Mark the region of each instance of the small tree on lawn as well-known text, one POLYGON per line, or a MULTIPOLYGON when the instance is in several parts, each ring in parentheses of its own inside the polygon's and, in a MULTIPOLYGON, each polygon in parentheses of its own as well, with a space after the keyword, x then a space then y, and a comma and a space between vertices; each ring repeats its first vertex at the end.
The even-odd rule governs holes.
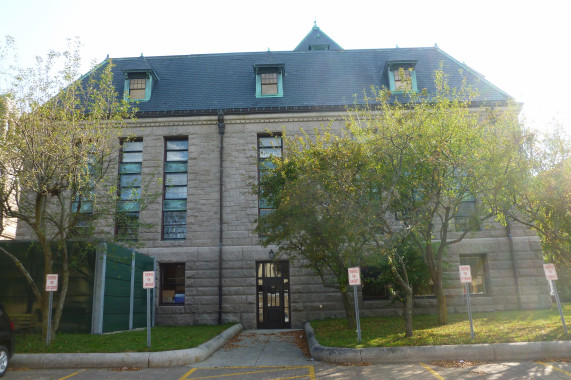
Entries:
MULTIPOLYGON (((107 179, 108 167, 116 162, 120 139, 124 134, 122 127, 135 111, 115 91, 112 81, 111 62, 106 61, 79 80, 80 59, 78 45, 71 45, 64 53, 50 52, 45 59, 37 58, 36 67, 24 69, 3 66, 0 81, 5 87, 0 90, 4 95, 3 120, 6 126, 0 134, 0 170, 2 177, 0 188, 0 209, 5 217, 16 218, 21 226, 27 226, 38 242, 44 259, 44 274, 53 273, 54 262, 59 259, 62 264, 60 284, 51 331, 47 332, 48 298, 43 291, 43 284, 36 284, 28 271, 14 255, 2 248, 2 252, 11 259, 25 276, 41 306, 43 320, 42 335, 54 337, 58 328, 68 288, 70 268, 75 259, 68 250, 68 240, 80 237, 87 243, 96 237, 92 223, 99 218, 112 218, 116 210, 117 191, 114 180, 107 179)), ((6 46, 13 44, 8 39, 6 46)))

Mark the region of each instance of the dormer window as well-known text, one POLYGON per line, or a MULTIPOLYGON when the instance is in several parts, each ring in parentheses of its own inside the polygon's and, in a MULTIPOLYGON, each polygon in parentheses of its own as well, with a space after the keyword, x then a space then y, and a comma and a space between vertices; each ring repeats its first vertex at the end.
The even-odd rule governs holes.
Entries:
POLYGON ((144 71, 125 72, 124 95, 125 99, 132 101, 144 102, 150 100, 153 86, 159 80, 152 70, 146 70, 144 71))
POLYGON ((392 62, 394 63, 389 63, 387 68, 389 87, 390 91, 395 92, 413 91, 416 92, 417 90, 415 67, 416 62, 392 62))
POLYGON ((254 68, 256 76, 256 98, 273 97, 283 97, 283 81, 284 65, 255 65, 254 68))

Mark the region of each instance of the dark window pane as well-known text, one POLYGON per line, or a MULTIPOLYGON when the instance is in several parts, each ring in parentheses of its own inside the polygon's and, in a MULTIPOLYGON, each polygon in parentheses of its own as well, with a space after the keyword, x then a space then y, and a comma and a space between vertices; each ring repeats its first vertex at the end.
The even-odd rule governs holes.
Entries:
POLYGON ((186 173, 187 171, 187 163, 185 162, 166 162, 165 167, 165 172, 170 173, 174 173, 172 172, 179 173, 186 173))
MULTIPOLYGON (((118 210, 121 212, 137 212, 139 211, 139 202, 137 201, 119 201, 118 206, 118 210)), ((138 213, 137 213, 137 217, 138 217, 138 213)))
POLYGON ((140 173, 141 173, 141 163, 122 163, 120 166, 120 174, 140 173))
POLYGON ((166 211, 186 210, 186 200, 164 200, 163 205, 163 210, 166 211))
POLYGON ((161 294, 160 298, 161 304, 184 304, 185 296, 184 298, 185 290, 185 268, 184 264, 176 263, 171 264, 161 264, 160 268, 161 274, 161 294))

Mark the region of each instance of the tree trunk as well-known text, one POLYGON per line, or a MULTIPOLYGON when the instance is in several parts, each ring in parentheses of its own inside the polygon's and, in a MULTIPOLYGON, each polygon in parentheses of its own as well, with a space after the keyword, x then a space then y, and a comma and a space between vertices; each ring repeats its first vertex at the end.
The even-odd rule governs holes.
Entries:
POLYGON ((52 330, 51 334, 52 339, 55 338, 56 333, 58 330, 61 317, 68 289, 70 269, 69 268, 69 259, 66 242, 64 241, 62 245, 62 276, 59 288, 59 293, 58 300, 56 306, 52 323, 52 330))
POLYGON ((405 299, 404 319, 405 321, 405 337, 412 337, 413 335, 412 317, 413 311, 413 297, 412 290, 411 292, 407 292, 405 299))
POLYGON ((357 325, 356 323, 356 319, 354 307, 350 299, 350 295, 346 288, 341 290, 342 295, 343 303, 345 309, 348 326, 349 329, 356 329, 357 325))
POLYGON ((434 290, 436 295, 438 311, 438 325, 447 325, 447 307, 446 298, 443 286, 442 281, 437 281, 434 285, 434 290))

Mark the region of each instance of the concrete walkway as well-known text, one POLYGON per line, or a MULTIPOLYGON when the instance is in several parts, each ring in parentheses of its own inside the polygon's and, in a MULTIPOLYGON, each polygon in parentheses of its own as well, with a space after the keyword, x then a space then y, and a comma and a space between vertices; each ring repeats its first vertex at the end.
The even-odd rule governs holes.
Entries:
MULTIPOLYGON (((311 362, 310 356, 305 356, 302 350, 298 345, 298 341, 303 337, 303 330, 245 330, 233 338, 224 346, 207 359, 199 363, 194 364, 193 367, 235 367, 244 366, 248 367, 263 366, 299 366, 306 365, 311 362)), ((306 342, 300 342, 300 344, 306 345, 306 342)))

